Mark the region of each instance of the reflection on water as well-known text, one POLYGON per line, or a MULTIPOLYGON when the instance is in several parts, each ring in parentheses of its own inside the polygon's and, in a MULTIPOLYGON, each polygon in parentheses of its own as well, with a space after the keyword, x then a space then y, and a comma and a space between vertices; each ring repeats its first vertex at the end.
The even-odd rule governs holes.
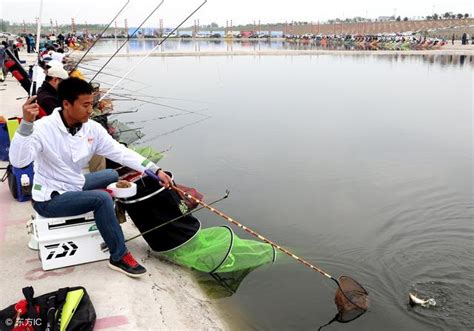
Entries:
MULTIPOLYGON (((220 210, 334 275, 348 275, 360 282, 369 293, 371 307, 365 315, 348 324, 334 323, 322 330, 473 330, 474 259, 473 230, 472 77, 472 58, 429 56, 338 55, 293 56, 155 57, 147 59, 147 66, 138 68, 130 78, 152 85, 143 89, 143 85, 127 82, 123 87, 163 99, 158 102, 195 111, 205 108, 209 119, 202 121, 202 116, 190 115, 155 121, 150 119, 180 112, 153 104, 143 106, 138 113, 119 115, 122 121, 140 121, 148 144, 158 150, 173 146, 160 163, 163 168, 173 170, 177 181, 199 189, 210 201, 228 188, 233 194, 218 206, 220 210), (425 297, 433 297, 440 304, 428 309, 408 306, 408 294, 412 290, 425 297)), ((208 278, 220 306, 228 306, 250 330, 315 330, 335 316, 334 283, 285 256, 273 265, 264 266, 234 281, 228 278, 224 286, 208 278)), ((198 212, 204 227, 222 225, 224 220, 210 213, 198 212)), ((115 74, 123 74, 137 58, 114 58, 115 74)), ((117 102, 117 111, 133 106, 133 102, 117 102)), ((234 229, 241 238, 249 238, 244 232, 234 229)))
MULTIPOLYGON (((457 67, 455 66, 463 67, 464 65, 468 65, 474 66, 474 56, 470 55, 454 55, 432 54, 413 55, 401 54, 397 53, 397 54, 372 55, 378 59, 394 63, 400 63, 413 61, 414 58, 418 57, 422 59, 422 61, 428 64, 433 65, 444 67, 452 66, 457 67)), ((349 57, 351 56, 360 58, 367 57, 367 55, 361 54, 355 55, 343 55, 349 57)))
MULTIPOLYGON (((156 52, 167 53, 178 52, 196 54, 203 52, 222 52, 224 56, 226 52, 243 51, 247 51, 251 52, 256 51, 321 50, 333 49, 334 50, 353 50, 345 46, 328 48, 312 42, 298 42, 298 43, 281 40, 282 41, 233 40, 223 40, 219 39, 213 40, 202 40, 184 39, 182 40, 168 40, 157 48, 156 52)), ((423 55, 423 60, 431 64, 450 65, 455 65, 474 64, 474 60, 472 55, 447 55, 434 54, 430 55, 423 55)), ((159 44, 159 40, 141 40, 131 39, 124 48, 124 52, 128 53, 145 52, 149 52, 159 44)), ((110 53, 116 50, 125 41, 121 40, 100 40, 93 49, 91 53, 110 53)), ((394 53, 385 56, 391 61, 401 61, 413 55, 394 53)))

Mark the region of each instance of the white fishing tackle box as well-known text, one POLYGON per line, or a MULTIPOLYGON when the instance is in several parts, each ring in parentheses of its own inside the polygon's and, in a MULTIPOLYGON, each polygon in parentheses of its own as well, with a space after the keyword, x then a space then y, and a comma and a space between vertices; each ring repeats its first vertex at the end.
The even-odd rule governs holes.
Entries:
POLYGON ((28 231, 31 236, 29 247, 35 249, 39 249, 39 254, 43 270, 50 270, 85 263, 109 259, 110 254, 101 250, 101 245, 104 241, 97 228, 92 212, 82 215, 54 218, 46 218, 41 216, 37 213, 32 219, 28 226, 28 231))

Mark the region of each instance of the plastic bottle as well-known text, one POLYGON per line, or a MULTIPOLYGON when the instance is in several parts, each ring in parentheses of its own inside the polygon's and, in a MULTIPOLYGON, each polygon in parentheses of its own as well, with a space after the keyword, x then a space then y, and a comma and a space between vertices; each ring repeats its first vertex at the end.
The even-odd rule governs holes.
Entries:
POLYGON ((20 179, 21 185, 21 191, 23 195, 31 195, 30 180, 28 174, 22 174, 20 179))

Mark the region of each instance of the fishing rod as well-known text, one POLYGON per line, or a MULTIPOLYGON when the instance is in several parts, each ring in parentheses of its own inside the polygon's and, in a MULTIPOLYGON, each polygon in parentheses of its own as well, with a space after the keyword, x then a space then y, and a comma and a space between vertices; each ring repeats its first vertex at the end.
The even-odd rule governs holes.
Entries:
POLYGON ((30 87, 29 96, 33 96, 35 82, 37 81, 37 77, 38 65, 40 57, 39 46, 41 34, 41 24, 43 5, 43 0, 41 0, 40 3, 39 15, 37 19, 38 19, 37 26, 37 32, 35 50, 37 54, 36 62, 35 63, 33 67, 33 75, 30 87))
MULTIPOLYGON (((121 76, 106 72, 103 71, 101 74, 103 75, 112 77, 117 78, 121 78, 121 76)), ((99 72, 98 70, 94 69, 88 68, 82 65, 79 66, 79 68, 95 73, 99 72)), ((148 87, 152 86, 151 85, 135 80, 128 78, 127 77, 127 81, 145 85, 148 87)), ((95 82, 97 82, 112 85, 111 83, 103 82, 100 81, 96 79, 95 82)))
POLYGON ((146 123, 158 120, 160 120, 175 117, 190 115, 191 114, 185 113, 179 113, 177 114, 173 114, 165 116, 155 117, 150 119, 138 121, 134 121, 122 122, 125 124, 131 124, 146 123))
MULTIPOLYGON (((206 116, 202 114, 200 112, 207 109, 203 109, 196 111, 191 111, 180 107, 172 106, 160 103, 154 101, 146 100, 139 98, 133 97, 129 97, 130 100, 135 101, 139 101, 150 104, 155 105, 161 106, 167 108, 180 111, 187 113, 200 115, 201 116, 206 116)), ((123 96, 123 95, 112 93, 105 92, 104 96, 108 94, 120 96, 124 97, 123 96)), ((102 97, 99 101, 103 99, 105 97, 102 97)))
MULTIPOLYGON (((168 97, 158 96, 154 96, 138 92, 141 90, 152 86, 152 85, 128 78, 125 79, 135 83, 144 85, 144 87, 136 90, 129 89, 122 86, 116 88, 129 92, 131 92, 134 94, 124 93, 110 93, 110 94, 126 98, 133 98, 137 96, 145 98, 170 100, 187 102, 198 103, 209 103, 209 102, 198 100, 180 98, 168 97)), ((95 81, 101 83, 101 84, 112 85, 111 83, 100 81, 96 79, 95 81)), ((121 77, 110 73, 107 75, 114 77, 121 77)), ((84 68, 88 71, 89 69, 84 68)))
MULTIPOLYGON (((200 207, 189 211, 164 223, 152 228, 132 237, 125 240, 125 244, 126 243, 135 239, 143 236, 151 232, 170 224, 185 217, 190 215, 195 212, 197 212, 205 208, 207 208, 203 206, 200 207)), ((209 206, 217 203, 229 197, 230 191, 226 189, 226 194, 220 198, 209 203, 208 204, 209 206)), ((105 243, 102 243, 100 246, 102 251, 105 252, 109 251, 109 249, 105 243)))
POLYGON ((122 44, 113 54, 100 69, 93 77, 89 82, 90 83, 94 80, 115 56, 135 34, 142 26, 153 14, 157 9, 161 7, 161 6, 164 2, 164 0, 161 0, 161 1, 153 10, 141 23, 133 32, 130 36, 127 31, 127 38, 122 44))
MULTIPOLYGON (((198 103, 203 103, 207 104, 210 102, 204 101, 191 99, 177 98, 173 97, 153 96, 148 95, 141 93, 136 94, 141 97, 147 97, 151 98, 160 99, 170 100, 187 102, 198 103)), ((115 94, 111 93, 111 94, 123 97, 134 97, 134 95, 125 93, 123 94, 115 94)), ((125 90, 125 91, 136 92, 140 90, 133 91, 125 88, 120 87, 118 88, 125 90)))
MULTIPOLYGON (((324 276, 332 280, 337 284, 338 288, 347 300, 356 307, 364 311, 368 310, 368 293, 360 284, 351 278, 346 276, 342 276, 337 279, 321 269, 295 254, 263 236, 257 232, 243 225, 239 222, 229 216, 205 203, 201 200, 196 198, 185 191, 177 187, 176 185, 172 185, 171 188, 172 189, 189 199, 197 203, 223 218, 234 225, 242 229, 253 236, 265 242, 306 266, 324 276), (353 290, 348 292, 347 288, 349 283, 353 284, 354 283, 358 285, 357 292, 353 290), (346 291, 342 288, 346 286, 346 291)), ((158 181, 161 179, 153 172, 147 169, 144 173, 158 181)), ((336 292, 336 300, 338 294, 336 292)))
MULTIPOLYGON (((134 113, 138 112, 138 109, 134 109, 136 110, 130 110, 115 112, 111 112, 99 115, 97 116, 110 116, 124 114, 130 113, 134 113)), ((93 118, 92 116, 91 118, 93 118)))
POLYGON ((132 128, 124 130, 119 130, 114 133, 119 135, 120 135, 120 134, 128 132, 132 132, 136 133, 137 137, 141 136, 141 133, 139 133, 142 128, 132 128))
POLYGON ((108 116, 124 114, 129 113, 135 113, 139 111, 139 108, 146 104, 144 103, 141 104, 127 109, 128 110, 117 112, 111 111, 107 113, 97 114, 99 115, 92 115, 91 118, 93 118, 101 116, 108 116))
POLYGON ((130 0, 127 0, 127 1, 124 5, 109 23, 102 31, 98 37, 97 37, 93 43, 87 50, 79 60, 76 64, 72 70, 72 71, 76 70, 78 66, 94 46, 97 42, 102 36, 105 32, 127 6, 129 4, 130 0))
POLYGON ((178 29, 205 4, 207 3, 207 0, 203 0, 205 1, 202 3, 190 14, 179 24, 161 41, 136 64, 120 79, 113 85, 107 93, 103 95, 101 99, 105 98, 117 85, 121 83, 122 80, 126 77, 139 65, 146 59, 165 41, 178 29))
POLYGON ((168 135, 182 130, 187 127, 192 126, 209 119, 212 116, 208 116, 204 118, 187 124, 172 130, 153 136, 141 142, 145 143, 156 139, 160 137, 168 135))

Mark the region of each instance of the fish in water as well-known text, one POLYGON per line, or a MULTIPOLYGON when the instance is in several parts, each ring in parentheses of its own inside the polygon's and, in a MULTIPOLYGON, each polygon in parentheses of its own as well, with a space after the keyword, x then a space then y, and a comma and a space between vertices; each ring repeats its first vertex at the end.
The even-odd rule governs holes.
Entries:
POLYGON ((436 304, 436 302, 434 298, 430 298, 425 300, 418 298, 415 294, 411 293, 409 293, 409 304, 412 306, 419 305, 423 307, 435 306, 436 304))

